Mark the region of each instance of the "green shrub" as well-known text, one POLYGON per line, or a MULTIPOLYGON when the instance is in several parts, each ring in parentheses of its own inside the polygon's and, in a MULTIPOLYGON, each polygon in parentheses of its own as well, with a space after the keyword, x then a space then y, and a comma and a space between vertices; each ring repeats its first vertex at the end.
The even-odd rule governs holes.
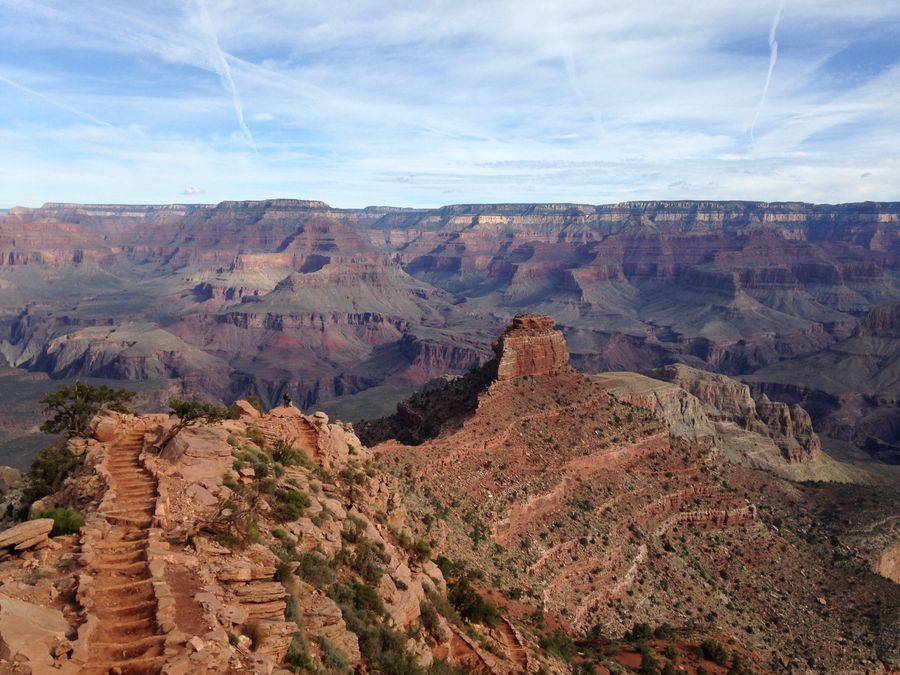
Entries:
POLYGON ((495 626, 499 618, 499 614, 495 606, 481 597, 472 586, 467 577, 462 577, 455 582, 448 585, 448 598, 462 617, 469 621, 483 624, 489 627, 495 626))
POLYGON ((539 641, 539 645, 542 649, 559 657, 568 662, 572 660, 576 652, 576 648, 572 640, 563 632, 556 630, 548 635, 542 636, 539 641))
POLYGON ((729 668, 728 675, 752 675, 753 672, 752 665, 748 659, 735 652, 732 656, 731 667, 729 668))
POLYGON ((458 561, 452 561, 440 555, 436 561, 447 582, 448 590, 447 597, 457 611, 464 619, 492 627, 496 625, 499 615, 495 606, 481 597, 472 586, 470 580, 478 578, 478 574, 467 569, 464 564, 458 561))
POLYGON ((334 581, 335 576, 333 566, 325 555, 317 551, 308 551, 299 556, 296 574, 303 580, 320 589, 324 589, 334 581))
POLYGON ((638 672, 642 675, 659 675, 659 661, 650 654, 644 652, 638 672))
POLYGON ((282 561, 278 564, 275 576, 276 579, 283 584, 287 582, 291 577, 293 566, 292 562, 282 561))
POLYGON ((383 545, 375 543, 367 539, 362 539, 356 544, 354 552, 349 561, 350 567, 368 583, 377 585, 383 574, 383 564, 390 561, 390 556, 385 553, 383 545))
POLYGON ((424 601, 420 604, 420 620, 424 629, 433 635, 437 632, 440 624, 438 612, 431 603, 424 601))
POLYGON ((126 405, 136 396, 135 392, 122 389, 112 389, 105 385, 97 387, 76 380, 72 385, 62 384, 53 392, 44 397, 41 402, 45 407, 45 412, 52 416, 39 427, 42 432, 53 434, 62 433, 69 437, 77 436, 87 437, 91 434, 90 423, 95 415, 104 410, 123 412, 130 412, 126 405))
POLYGON ((306 457, 302 451, 295 448, 292 442, 285 438, 279 438, 274 441, 272 448, 272 456, 275 461, 285 466, 293 466, 300 465, 306 457))
POLYGON ((681 654, 680 649, 674 644, 670 644, 672 643, 666 645, 663 651, 664 656, 669 659, 675 661, 681 654))
POLYGON ((162 448, 185 428, 203 423, 209 424, 228 419, 229 415, 228 409, 220 405, 202 402, 196 399, 186 400, 174 398, 169 399, 170 413, 178 418, 177 422, 165 433, 158 443, 158 447, 162 448))
POLYGON ((309 654, 307 646, 300 633, 296 633, 293 638, 283 661, 293 673, 309 672, 312 673, 316 672, 316 668, 309 654))
POLYGON ((322 652, 322 659, 324 664, 331 669, 339 671, 346 671, 348 667, 347 661, 345 655, 324 636, 318 636, 316 640, 322 652))
POLYGON ((23 501, 28 505, 59 490, 65 477, 72 471, 76 463, 76 458, 67 447, 50 446, 39 451, 32 463, 28 473, 28 484, 23 493, 23 501))
POLYGON ((728 659, 728 655, 727 651, 722 644, 715 640, 711 639, 707 639, 702 642, 700 647, 702 656, 707 660, 711 661, 720 665, 725 665, 728 659))
POLYGON ((81 514, 70 508, 53 508, 41 511, 34 513, 32 519, 41 518, 52 518, 54 522, 53 527, 51 532, 51 536, 57 536, 77 533, 84 524, 85 520, 81 514))
POLYGON ((428 560, 430 557, 432 552, 431 547, 423 538, 414 544, 412 551, 420 560, 428 560))
POLYGON ((335 584, 329 591, 328 595, 338 604, 348 605, 356 610, 382 616, 386 615, 386 609, 382 600, 372 586, 356 580, 343 584, 335 584))
POLYGON ((648 623, 639 622, 634 624, 631 630, 625 633, 624 638, 626 641, 634 643, 649 639, 653 635, 653 631, 651 627, 648 623))
POLYGON ((358 543, 362 538, 366 530, 366 522, 359 518, 354 516, 348 516, 344 523, 341 535, 342 539, 353 544, 358 543))
POLYGON ((659 639, 665 640, 670 639, 674 636, 674 630, 671 625, 667 623, 663 623, 658 626, 654 629, 653 634, 654 638, 659 639))
POLYGON ((275 497, 277 501, 274 512, 275 519, 281 522, 285 522, 297 520, 310 505, 310 500, 308 496, 305 492, 294 489, 279 489, 275 491, 275 497))
POLYGON ((261 450, 266 448, 267 439, 263 431, 258 427, 252 426, 247 429, 247 437, 261 450))

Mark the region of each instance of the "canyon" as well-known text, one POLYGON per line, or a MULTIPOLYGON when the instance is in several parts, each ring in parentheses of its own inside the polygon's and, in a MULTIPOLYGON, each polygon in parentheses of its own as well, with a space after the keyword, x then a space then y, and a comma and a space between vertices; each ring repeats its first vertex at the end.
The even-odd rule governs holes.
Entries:
POLYGON ((893 672, 900 660, 895 487, 870 481, 808 482, 802 473, 833 469, 803 408, 753 396, 749 386, 715 373, 672 364, 648 376, 631 372, 581 373, 572 367, 565 335, 548 315, 520 314, 493 340, 490 359, 464 373, 431 380, 387 416, 350 425, 285 404, 266 411, 255 402, 237 400, 225 415, 180 428, 174 414, 100 412, 85 435, 60 441, 73 459, 58 489, 29 504, 16 471, 4 470, 0 531, 0 667, 4 672, 191 673, 264 672, 483 673, 608 673, 665 666, 689 672, 893 672), (57 533, 60 509, 85 515, 68 533, 57 533), (22 507, 35 518, 3 529, 22 507))
MULTIPOLYGON (((302 407, 319 407, 350 421, 383 415, 423 383, 449 373, 464 373, 491 358, 491 342, 514 315, 527 310, 552 314, 564 331, 573 366, 582 372, 649 371, 676 363, 737 378, 750 386, 752 396, 804 408, 828 452, 857 461, 897 464, 900 303, 900 203, 870 203, 835 205, 737 202, 633 202, 613 205, 533 204, 459 205, 433 209, 378 207, 339 209, 317 201, 275 199, 210 205, 125 206, 48 203, 38 209, 12 208, 0 221, 0 349, 13 382, 41 376, 126 381, 139 388, 147 410, 174 394, 230 401, 250 394, 271 405, 288 391, 302 407)), ((20 438, 34 429, 36 400, 32 415, 4 414, 4 461, 23 463, 29 452, 20 438)))

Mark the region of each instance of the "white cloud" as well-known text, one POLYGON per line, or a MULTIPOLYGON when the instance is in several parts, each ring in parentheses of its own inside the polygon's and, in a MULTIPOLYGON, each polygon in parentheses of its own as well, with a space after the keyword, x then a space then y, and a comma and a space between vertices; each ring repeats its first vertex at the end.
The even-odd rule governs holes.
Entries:
POLYGON ((180 194, 187 196, 201 195, 206 193, 205 189, 195 186, 188 186, 182 190, 180 194))

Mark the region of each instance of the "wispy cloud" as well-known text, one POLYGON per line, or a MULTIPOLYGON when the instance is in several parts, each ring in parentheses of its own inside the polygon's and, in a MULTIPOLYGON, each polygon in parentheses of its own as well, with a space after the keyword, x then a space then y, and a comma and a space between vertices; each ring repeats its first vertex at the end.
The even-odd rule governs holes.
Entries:
POLYGON ((217 32, 209 13, 205 0, 197 0, 199 14, 210 61, 212 65, 218 73, 224 87, 231 97, 236 118, 239 126, 248 144, 254 152, 258 152, 256 142, 250 130, 245 121, 242 102, 229 65, 227 56, 220 46, 217 32))
POLYGON ((784 0, 781 0, 772 23, 769 33, 768 42, 770 50, 770 59, 763 91, 750 126, 750 131, 751 141, 755 141, 754 131, 767 97, 778 55, 778 43, 776 39, 776 33, 784 7, 784 0))
POLYGON ((195 186, 188 186, 182 190, 180 194, 186 196, 193 196, 205 194, 206 190, 202 188, 195 186))
POLYGON ((99 119, 74 107, 59 101, 47 95, 26 86, 7 77, 0 75, 0 83, 4 84, 38 99, 50 105, 70 113, 75 116, 91 123, 102 126, 111 126, 109 123, 99 119))
POLYGON ((869 0, 794 0, 774 17, 741 0, 704 0, 690 5, 652 1, 573 0, 549 5, 541 0, 458 0, 452 3, 403 3, 398 0, 357 0, 352 3, 288 2, 284 0, 161 0, 151 3, 113 3, 103 0, 0 0, 0 74, 13 82, 0 98, 0 205, 56 199, 98 201, 167 201, 190 186, 202 185, 208 200, 279 195, 321 198, 346 207, 384 202, 431 206, 446 201, 618 201, 629 198, 682 197, 839 200, 900 198, 900 121, 900 65, 881 49, 878 66, 850 79, 854 58, 865 58, 872 32, 900 25, 900 5, 869 0), (757 42, 768 30, 770 59, 762 94, 757 42), (830 77, 835 55, 842 55, 841 77, 830 77))

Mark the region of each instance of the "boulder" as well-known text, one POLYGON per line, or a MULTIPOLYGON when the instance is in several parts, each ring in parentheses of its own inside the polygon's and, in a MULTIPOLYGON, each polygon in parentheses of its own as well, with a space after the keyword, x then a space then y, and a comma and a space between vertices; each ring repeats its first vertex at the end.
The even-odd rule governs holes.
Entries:
POLYGON ((65 635, 71 628, 59 610, 37 605, 0 593, 0 658, 9 661, 25 660, 33 673, 55 672, 52 668, 55 655, 64 655, 67 648, 64 643, 65 635))
POLYGON ((258 419, 262 416, 261 412, 246 400, 241 399, 234 402, 229 410, 231 417, 238 419, 249 419, 253 420, 258 419))
POLYGON ((18 550, 24 550, 47 540, 52 529, 54 521, 49 518, 41 518, 20 523, 0 533, 0 548, 14 548, 18 550))

